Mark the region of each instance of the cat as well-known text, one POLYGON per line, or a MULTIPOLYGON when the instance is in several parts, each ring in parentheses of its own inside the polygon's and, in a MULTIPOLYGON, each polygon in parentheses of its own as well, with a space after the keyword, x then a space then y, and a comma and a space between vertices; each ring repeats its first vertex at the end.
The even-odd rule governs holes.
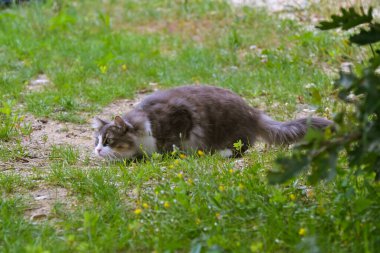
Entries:
POLYGON ((155 92, 144 99, 132 110, 122 117, 116 116, 113 121, 108 121, 95 117, 93 126, 96 131, 95 136, 95 154, 100 157, 110 159, 129 159, 151 154, 155 152, 163 153, 172 151, 176 147, 181 150, 193 152, 199 150, 213 152, 218 152, 225 157, 239 156, 244 152, 260 138, 270 144, 284 145, 293 143, 302 139, 306 133, 308 128, 323 129, 332 125, 332 121, 322 118, 315 117, 309 118, 302 118, 286 122, 277 122, 259 110, 248 105, 241 97, 229 90, 211 86, 184 86, 155 92), (237 151, 232 145, 241 140, 241 150, 237 151))

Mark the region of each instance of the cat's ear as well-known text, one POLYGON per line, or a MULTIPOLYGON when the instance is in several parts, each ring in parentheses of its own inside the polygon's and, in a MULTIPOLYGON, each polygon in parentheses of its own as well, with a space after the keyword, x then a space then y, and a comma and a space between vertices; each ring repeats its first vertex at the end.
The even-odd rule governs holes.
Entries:
POLYGON ((117 126, 121 128, 126 131, 128 130, 132 130, 133 128, 133 126, 128 122, 124 120, 119 116, 115 116, 114 122, 116 126, 117 126))
POLYGON ((95 129, 99 130, 105 125, 109 123, 110 122, 108 122, 97 117, 96 116, 93 120, 92 127, 95 129))

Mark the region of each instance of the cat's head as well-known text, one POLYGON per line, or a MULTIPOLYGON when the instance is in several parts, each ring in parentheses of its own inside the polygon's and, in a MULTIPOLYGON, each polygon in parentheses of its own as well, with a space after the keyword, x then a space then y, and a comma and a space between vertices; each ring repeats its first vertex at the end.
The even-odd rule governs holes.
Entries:
POLYGON ((99 118, 95 118, 93 123, 93 127, 96 131, 95 136, 95 147, 94 152, 97 156, 108 159, 126 159, 131 158, 137 155, 140 149, 136 145, 136 138, 137 140, 136 132, 133 126, 128 122, 123 119, 119 116, 116 116, 114 121, 110 122, 103 120, 99 118))

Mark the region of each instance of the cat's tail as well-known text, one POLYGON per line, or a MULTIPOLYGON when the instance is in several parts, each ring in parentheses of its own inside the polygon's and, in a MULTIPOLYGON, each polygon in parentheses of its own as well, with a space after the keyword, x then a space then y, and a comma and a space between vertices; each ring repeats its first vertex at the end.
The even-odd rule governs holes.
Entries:
POLYGON ((268 116, 262 113, 259 122, 259 136, 264 139, 267 143, 280 145, 285 144, 289 144, 294 143, 301 140, 305 135, 308 129, 308 128, 319 129, 324 129, 328 127, 333 125, 332 121, 322 118, 316 117, 306 118, 302 118, 290 121, 284 122, 279 122, 272 119, 268 116))

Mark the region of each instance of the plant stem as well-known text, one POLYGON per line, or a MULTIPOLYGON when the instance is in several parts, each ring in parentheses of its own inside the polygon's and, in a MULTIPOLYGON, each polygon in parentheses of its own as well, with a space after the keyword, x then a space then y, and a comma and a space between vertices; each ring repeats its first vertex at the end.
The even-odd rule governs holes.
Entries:
POLYGON ((371 49, 371 51, 373 55, 373 57, 375 57, 375 53, 372 45, 371 42, 369 45, 371 49))

